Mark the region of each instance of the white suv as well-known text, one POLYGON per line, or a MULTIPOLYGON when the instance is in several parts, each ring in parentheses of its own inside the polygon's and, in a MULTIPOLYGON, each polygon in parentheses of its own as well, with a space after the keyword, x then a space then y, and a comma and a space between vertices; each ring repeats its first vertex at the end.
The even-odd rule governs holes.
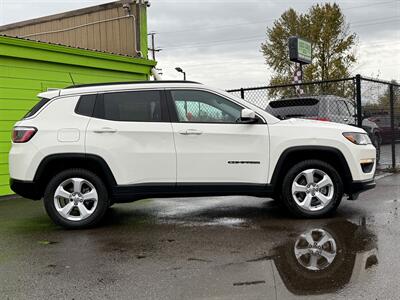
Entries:
POLYGON ((192 82, 159 81, 155 82, 119 83, 77 86, 38 94, 41 100, 13 129, 13 144, 9 156, 11 187, 18 195, 35 200, 43 198, 46 210, 55 223, 68 227, 85 227, 94 225, 102 218, 108 207, 114 203, 127 202, 150 197, 245 195, 272 198, 281 202, 294 215, 302 217, 321 217, 333 212, 338 206, 344 194, 355 200, 360 192, 374 187, 375 150, 364 130, 347 125, 300 119, 279 120, 263 110, 227 93, 192 82))

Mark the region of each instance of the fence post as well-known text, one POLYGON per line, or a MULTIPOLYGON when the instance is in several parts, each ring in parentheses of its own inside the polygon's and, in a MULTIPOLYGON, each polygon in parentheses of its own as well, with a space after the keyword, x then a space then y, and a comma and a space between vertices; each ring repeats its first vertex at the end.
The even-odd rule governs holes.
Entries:
POLYGON ((362 108, 361 89, 361 76, 362 75, 358 74, 356 76, 356 98, 357 116, 357 126, 361 128, 362 126, 362 108))
POLYGON ((396 163, 395 146, 396 148, 395 141, 395 129, 394 110, 394 85, 392 84, 390 84, 389 88, 390 92, 390 96, 389 100, 390 104, 390 109, 391 129, 391 141, 392 161, 392 167, 393 169, 396 167, 396 163))
POLYGON ((245 99, 245 95, 244 88, 241 88, 240 91, 240 95, 242 99, 245 99))

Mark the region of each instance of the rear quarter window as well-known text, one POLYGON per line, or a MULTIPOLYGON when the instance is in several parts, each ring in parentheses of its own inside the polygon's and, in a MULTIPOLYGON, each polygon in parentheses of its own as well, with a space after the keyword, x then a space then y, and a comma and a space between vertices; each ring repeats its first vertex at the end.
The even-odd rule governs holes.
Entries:
POLYGON ((33 116, 43 107, 52 99, 44 98, 42 98, 32 109, 28 111, 28 113, 22 118, 24 119, 29 118, 33 116))

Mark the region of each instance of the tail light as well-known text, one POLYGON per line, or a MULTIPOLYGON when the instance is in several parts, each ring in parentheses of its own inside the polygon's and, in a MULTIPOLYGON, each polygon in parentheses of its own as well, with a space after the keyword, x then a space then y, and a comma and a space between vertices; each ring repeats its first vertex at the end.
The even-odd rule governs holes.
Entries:
POLYGON ((329 122, 332 121, 328 118, 324 117, 309 117, 309 119, 321 121, 325 121, 329 122))
POLYGON ((13 143, 25 143, 32 139, 32 137, 36 134, 37 130, 35 127, 15 127, 13 128, 12 139, 13 143))

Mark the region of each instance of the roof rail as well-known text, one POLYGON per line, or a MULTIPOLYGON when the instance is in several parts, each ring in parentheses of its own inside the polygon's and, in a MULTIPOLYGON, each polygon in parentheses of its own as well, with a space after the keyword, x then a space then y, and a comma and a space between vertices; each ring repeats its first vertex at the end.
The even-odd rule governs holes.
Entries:
POLYGON ((83 87, 102 86, 114 85, 127 84, 153 84, 172 83, 186 83, 197 84, 201 84, 201 83, 193 81, 172 80, 171 80, 163 80, 159 81, 134 81, 118 82, 114 82, 96 83, 86 84, 72 85, 65 88, 66 89, 79 88, 83 87))

